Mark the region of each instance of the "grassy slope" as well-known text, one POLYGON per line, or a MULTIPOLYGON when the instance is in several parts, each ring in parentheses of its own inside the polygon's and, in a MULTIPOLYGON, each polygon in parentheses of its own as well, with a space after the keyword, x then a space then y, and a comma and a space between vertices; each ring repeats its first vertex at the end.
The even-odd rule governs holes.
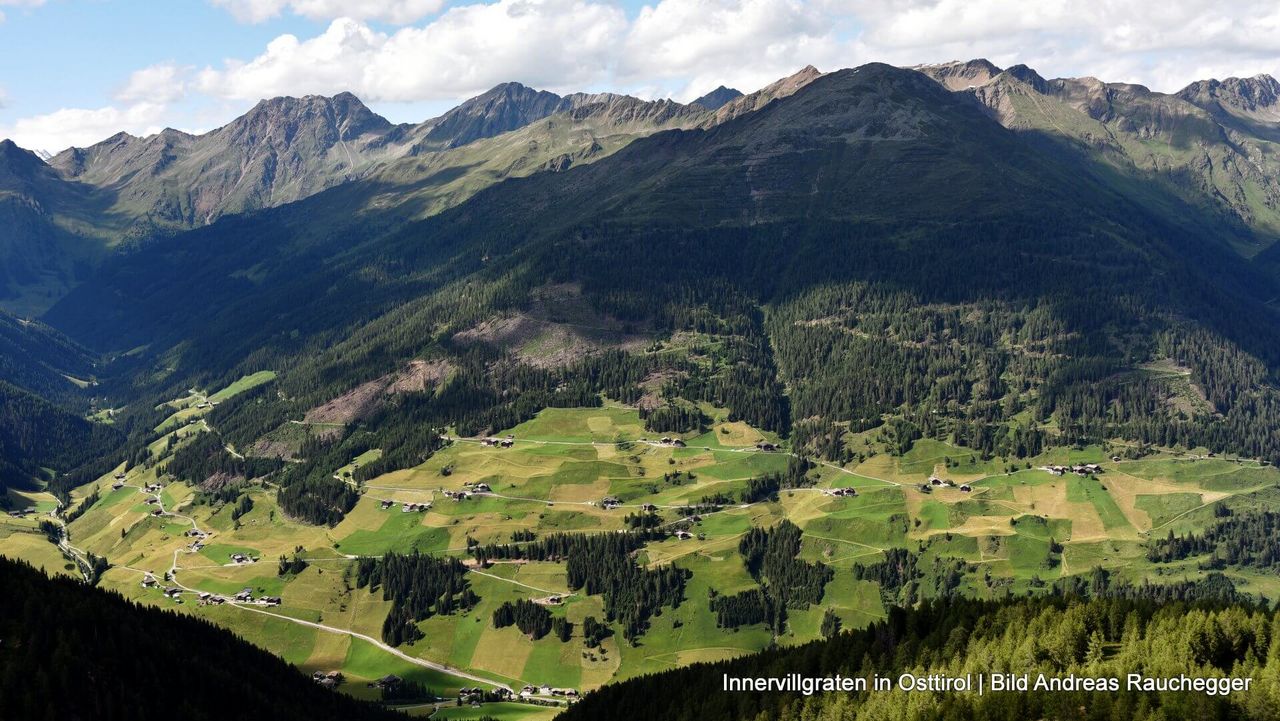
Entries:
MULTIPOLYGON (((693 571, 685 603, 660 615, 636 648, 610 638, 601 651, 585 652, 580 641, 528 640, 513 628, 492 629, 489 615, 502 601, 568 593, 562 564, 499 565, 469 577, 482 602, 472 613, 432 618, 422 624, 426 639, 402 650, 427 660, 473 671, 510 685, 533 683, 582 688, 701 661, 734 657, 769 646, 770 633, 757 626, 730 633, 718 629, 705 601, 710 588, 727 594, 755 586, 737 552, 737 541, 748 529, 790 519, 804 529, 803 557, 832 565, 838 571, 823 600, 851 628, 885 616, 875 584, 852 580, 851 564, 874 561, 886 547, 921 547, 928 556, 958 556, 1011 580, 1015 591, 1028 589, 1034 576, 1045 580, 1103 565, 1135 578, 1157 574, 1141 553, 1141 537, 1153 527, 1195 528, 1211 520, 1206 504, 1223 498, 1240 506, 1266 502, 1280 471, 1247 463, 1168 456, 1112 464, 1098 448, 1032 459, 1032 465, 1097 459, 1109 468, 1098 480, 1053 476, 1035 468, 1006 474, 996 462, 963 464, 947 476, 974 484, 973 494, 943 488, 926 495, 915 487, 947 457, 965 458, 966 450, 928 440, 898 459, 878 452, 856 467, 817 469, 818 488, 856 486, 856 498, 833 498, 811 488, 784 492, 778 501, 708 515, 697 528, 707 540, 655 542, 641 556, 646 563, 674 563, 693 571), (1044 566, 1051 538, 1066 546, 1058 566, 1044 566)), ((468 535, 482 542, 504 542, 514 530, 594 532, 622 529, 625 510, 606 511, 590 503, 614 494, 630 503, 685 504, 711 492, 736 490, 752 474, 785 468, 786 455, 755 452, 752 446, 724 444, 756 436, 738 424, 726 435, 715 429, 681 449, 650 445, 634 410, 609 406, 602 409, 550 409, 515 429, 516 447, 504 450, 458 441, 421 466, 371 480, 359 505, 334 529, 301 525, 280 514, 270 489, 253 490, 254 509, 233 525, 227 508, 190 505, 192 490, 178 484, 165 488, 166 503, 216 533, 201 554, 179 554, 180 580, 188 587, 229 594, 243 587, 284 598, 279 614, 378 637, 388 606, 377 594, 347 588, 345 555, 411 550, 463 555, 468 535), (312 565, 296 577, 277 577, 274 559, 303 546, 312 565), (438 492, 482 480, 503 496, 452 502, 438 492), (425 515, 379 510, 382 499, 435 503, 425 515), (668 485, 662 475, 673 470, 693 472, 693 482, 668 485), (231 552, 247 552, 263 560, 254 564, 230 565, 231 552)), ((74 544, 112 559, 103 583, 141 601, 209 618, 309 671, 340 669, 353 681, 345 688, 361 697, 373 694, 363 683, 388 672, 414 678, 443 691, 470 684, 416 667, 361 641, 227 606, 179 605, 137 585, 143 571, 163 574, 186 543, 182 518, 151 519, 136 486, 154 480, 154 472, 135 469, 118 492, 105 487, 100 501, 70 527, 74 544)), ((52 545, 18 527, 33 521, 4 520, 0 551, 52 565, 57 557, 52 545)), ((783 645, 816 639, 822 610, 794 611, 783 645)), ((600 598, 570 595, 556 612, 579 624, 587 615, 604 616, 600 598)), ((1274 591, 1274 585, 1249 574, 1234 574, 1245 590, 1274 591)), ((975 596, 1004 593, 973 578, 965 588, 975 596)), ((182 438, 203 431, 199 424, 180 427, 182 438)))

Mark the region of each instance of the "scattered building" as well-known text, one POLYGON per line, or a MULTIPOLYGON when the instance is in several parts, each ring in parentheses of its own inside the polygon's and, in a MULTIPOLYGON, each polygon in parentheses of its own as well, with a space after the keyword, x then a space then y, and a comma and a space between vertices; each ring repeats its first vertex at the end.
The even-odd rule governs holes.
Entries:
POLYGON ((959 491, 967 493, 972 491, 972 487, 968 484, 963 484, 959 486, 959 491))
POLYGON ((762 451, 767 452, 773 452, 778 450, 778 446, 772 443, 763 441, 756 444, 756 448, 762 451))
POLYGON ((609 496, 601 500, 600 505, 607 510, 621 506, 621 501, 615 497, 609 496))
POLYGON ((331 671, 325 672, 317 671, 312 674, 313 680, 318 684, 326 688, 333 689, 342 683, 344 677, 340 671, 331 671))
POLYGON ((676 538, 680 540, 689 540, 693 538, 693 534, 686 530, 678 529, 675 533, 676 538))

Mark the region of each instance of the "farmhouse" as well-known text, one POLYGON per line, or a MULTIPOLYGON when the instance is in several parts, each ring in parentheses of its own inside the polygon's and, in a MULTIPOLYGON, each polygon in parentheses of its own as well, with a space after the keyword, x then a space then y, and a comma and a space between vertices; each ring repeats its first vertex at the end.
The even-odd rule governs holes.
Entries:
POLYGON ((279 606, 281 603, 281 598, 272 596, 264 596, 259 598, 259 603, 269 606, 279 606))
POLYGON ((243 554, 238 553, 234 553, 230 556, 233 563, 241 564, 250 562, 250 558, 243 554))
POLYGON ((164 590, 163 595, 170 598, 177 598, 182 592, 180 588, 174 587, 169 587, 164 590))
POLYGON ((144 588, 148 588, 156 586, 157 582, 155 578, 152 575, 146 574, 141 582, 141 586, 144 588))
POLYGON ((125 484, 121 481, 117 481, 112 484, 111 488, 114 490, 118 490, 122 488, 125 484))
POLYGON ((151 512, 152 517, 159 517, 163 515, 163 511, 159 509, 156 509, 151 512))
POLYGON ((769 442, 765 442, 761 442, 756 444, 756 448, 762 451, 767 452, 772 452, 777 450, 779 448, 774 444, 769 442))
POLYGON ((972 487, 968 484, 963 484, 959 486, 959 491, 967 493, 972 491, 972 487))
POLYGON ((846 488, 836 488, 825 491, 829 495, 843 497, 856 496, 856 490, 850 486, 846 488))
POLYGON ((498 439, 490 437, 484 438, 481 442, 483 446, 490 447, 494 447, 498 445, 498 439))
POLYGON ((488 493, 492 492, 492 490, 488 483, 478 482, 473 485, 473 490, 478 493, 488 493))
POLYGON ((606 509, 611 509, 619 507, 621 505, 621 501, 617 497, 608 496, 601 500, 601 506, 606 509))
POLYGON ((685 530, 681 529, 674 532, 677 539, 682 540, 689 540, 693 538, 693 534, 685 530))
POLYGON ((393 674, 389 674, 376 680, 370 686, 381 689, 393 689, 397 687, 402 683, 403 679, 393 674))
POLYGON ((123 481, 126 477, 126 474, 123 472, 119 472, 113 475, 115 480, 123 481))
POLYGON ((502 448, 511 448, 515 442, 512 439, 502 439, 499 444, 502 448))
POLYGON ((390 508, 394 503, 392 500, 383 500, 379 503, 382 510, 386 510, 390 508))
POLYGON ((234 596, 234 600, 238 602, 248 602, 252 601, 252 588, 244 588, 234 596))
POLYGON ((641 511, 648 513, 652 513, 658 510, 656 505, 651 503, 646 503, 641 506, 641 511))
POLYGON ((935 476, 930 476, 928 480, 931 485, 937 487, 943 485, 943 480, 935 476))

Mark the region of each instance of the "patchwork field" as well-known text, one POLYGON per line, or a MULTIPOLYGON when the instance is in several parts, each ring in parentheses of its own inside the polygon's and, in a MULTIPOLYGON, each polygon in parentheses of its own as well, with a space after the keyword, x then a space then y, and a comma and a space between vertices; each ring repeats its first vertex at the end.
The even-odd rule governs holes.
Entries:
MULTIPOLYGON (((1142 549, 1149 534, 1197 529, 1212 521, 1214 503, 1248 508, 1276 500, 1280 471, 1254 462, 1162 453, 1137 460, 1112 461, 1105 449, 1057 450, 1011 468, 999 460, 972 459, 969 450, 926 439, 896 458, 874 447, 864 462, 845 467, 820 461, 808 471, 809 486, 792 488, 760 501, 723 503, 688 524, 691 537, 650 541, 635 557, 648 569, 671 565, 688 571, 683 602, 663 609, 633 645, 616 632, 594 649, 583 644, 583 620, 606 618, 604 599, 571 587, 564 562, 497 563, 465 574, 478 600, 474 608, 433 616, 417 624, 423 638, 394 649, 383 643, 382 627, 393 604, 353 581, 354 557, 418 551, 468 560, 468 544, 498 544, 556 533, 595 534, 625 530, 628 516, 649 505, 668 529, 683 519, 677 510, 712 497, 738 498, 753 478, 786 471, 793 458, 786 446, 769 453, 756 444, 779 439, 721 416, 706 433, 672 444, 645 430, 635 409, 616 406, 593 409, 550 409, 498 436, 512 440, 509 448, 460 437, 418 466, 357 483, 353 471, 382 455, 377 448, 334 470, 335 477, 360 489, 360 501, 332 528, 298 523, 280 510, 270 484, 251 485, 252 509, 233 520, 231 504, 202 502, 195 489, 157 474, 156 465, 131 468, 118 483, 112 473, 79 492, 72 508, 96 488, 99 499, 66 526, 73 547, 110 560, 100 583, 138 601, 205 617, 280 655, 304 671, 342 671, 342 690, 367 699, 379 696, 371 682, 392 673, 450 698, 462 687, 543 687, 585 690, 628 677, 818 638, 828 607, 847 629, 884 617, 886 603, 876 582, 856 580, 852 565, 879 561, 890 548, 910 548, 927 560, 958 559, 969 565, 962 590, 979 596, 1024 591, 1101 565, 1133 579, 1157 575, 1142 549), (721 629, 707 599, 758 587, 737 547, 748 530, 775 526, 786 519, 802 529, 801 558, 833 569, 819 604, 790 610, 784 632, 776 635, 763 624, 721 629), (574 623, 567 643, 550 635, 534 640, 514 627, 494 628, 493 613, 503 603, 561 597, 550 613, 574 623), (229 599, 246 588, 254 598, 279 597, 280 604, 198 602, 198 591, 229 599), (1098 462, 1101 473, 1054 475, 1048 466, 1098 462), (297 553, 308 562, 304 571, 281 575, 277 560, 297 553), (426 511, 404 512, 404 504, 430 504, 426 511), (164 485, 157 495, 143 490, 152 482, 164 485), (181 590, 176 600, 163 594, 165 587, 181 590)), ((57 503, 31 493, 32 515, 0 521, 0 551, 61 574, 77 570, 37 528, 57 503)), ((179 446, 208 428, 199 405, 233 394, 227 390, 177 400, 167 426, 179 446)), ((433 718, 545 719, 555 711, 527 704, 489 703, 481 708, 445 706, 433 718)), ((1232 579, 1251 592, 1280 593, 1276 580, 1238 572, 1232 579)), ((163 458, 167 436, 153 448, 163 458)), ((1179 578, 1200 573, 1183 565, 1179 578)), ((231 387, 252 387, 252 376, 231 387)))

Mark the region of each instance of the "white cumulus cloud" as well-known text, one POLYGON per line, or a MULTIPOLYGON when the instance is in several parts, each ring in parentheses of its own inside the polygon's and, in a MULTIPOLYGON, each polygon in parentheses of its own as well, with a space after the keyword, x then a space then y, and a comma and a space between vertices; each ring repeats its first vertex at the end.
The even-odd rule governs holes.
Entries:
MULTIPOLYGON (((67 109, 1 126, 0 131, 41 137, 40 147, 59 147, 123 129, 139 132, 159 124, 165 106, 179 118, 196 118, 190 108, 204 106, 198 123, 205 127, 229 120, 235 111, 263 97, 353 92, 368 102, 406 107, 442 107, 509 80, 559 92, 607 89, 649 97, 670 96, 686 101, 722 84, 748 92, 811 63, 825 71, 877 61, 906 65, 984 57, 1003 67, 1024 62, 1048 77, 1092 75, 1111 81, 1137 82, 1170 93, 1199 78, 1280 74, 1280 4, 1272 0, 1162 0, 1156 13, 1148 0, 1110 0, 1094 3, 1071 0, 650 0, 628 10, 621 0, 451 0, 345 0, 210 0, 246 22, 259 22, 288 13, 328 22, 312 35, 279 35, 257 53, 221 61, 187 57, 182 61, 207 63, 198 68, 172 62, 155 64, 132 73, 114 93, 114 105, 96 109, 67 109), (65 142, 47 140, 65 131, 65 142)), ((37 5, 43 0, 0 0, 0 6, 37 5)))
POLYGON ((676 93, 680 99, 689 100, 721 84, 738 87, 748 92, 810 64, 830 69, 848 63, 848 45, 837 36, 838 21, 815 4, 797 0, 662 0, 655 5, 643 7, 632 24, 619 63, 619 79, 626 83, 676 80, 683 88, 676 93))
POLYGON ((20 119, 8 126, 0 126, 0 138, 10 138, 21 147, 55 152, 72 146, 81 147, 91 145, 121 131, 141 136, 153 134, 162 130, 168 106, 161 104, 141 102, 124 107, 107 106, 94 109, 65 108, 49 113, 20 119))
POLYGON ((400 25, 411 23, 438 12, 443 6, 443 0, 212 0, 215 5, 226 8, 238 21, 249 23, 259 23, 279 16, 287 11, 315 20, 328 20, 344 17, 385 22, 400 25))
POLYGON ((172 63, 161 63, 133 72, 124 85, 115 94, 116 99, 125 102, 146 102, 166 104, 180 100, 186 93, 188 69, 172 63))
POLYGON ((582 0, 503 0, 493 3, 454 7, 424 27, 404 28, 388 35, 350 18, 335 19, 321 35, 305 40, 287 34, 274 39, 262 54, 248 61, 231 61, 218 68, 210 67, 200 72, 197 84, 201 91, 217 97, 249 99, 285 94, 328 93, 349 90, 369 101, 420 101, 459 97, 480 92, 504 81, 517 80, 540 87, 573 88, 600 79, 611 64, 627 30, 625 14, 614 6, 582 0))

